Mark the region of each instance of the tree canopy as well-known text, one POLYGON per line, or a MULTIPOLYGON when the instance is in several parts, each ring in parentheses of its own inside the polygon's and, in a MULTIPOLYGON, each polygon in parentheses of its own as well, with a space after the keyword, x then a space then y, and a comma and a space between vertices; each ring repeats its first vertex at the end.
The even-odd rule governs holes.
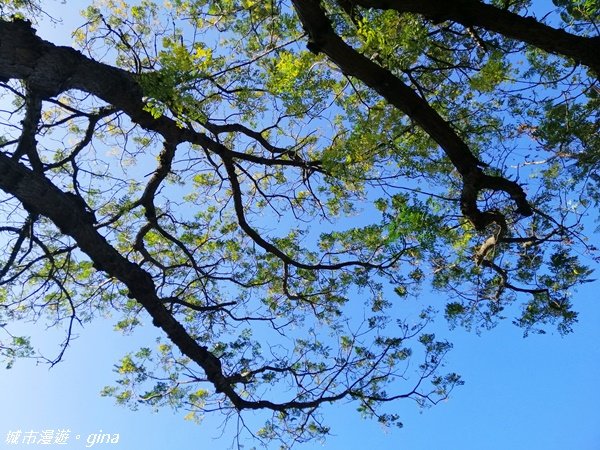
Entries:
POLYGON ((247 411, 264 411, 264 424, 247 430, 261 440, 280 440, 284 445, 326 435, 329 430, 319 406, 350 400, 361 414, 387 424, 401 424, 393 402, 409 398, 424 406, 437 403, 462 383, 459 375, 443 371, 443 358, 452 345, 427 331, 426 325, 440 309, 451 324, 484 330, 507 318, 528 333, 554 328, 568 333, 578 318, 572 304, 576 286, 589 281, 596 248, 585 236, 583 220, 599 205, 600 6, 597 0, 555 0, 545 8, 527 0, 301 0, 260 2, 249 0, 173 0, 169 2, 106 0, 89 3, 74 34, 74 48, 60 46, 36 36, 36 20, 47 20, 43 2, 0 0, 0 88, 2 92, 0 151, 0 231, 5 252, 0 261, 0 351, 10 366, 16 357, 35 356, 28 338, 10 333, 13 320, 34 320, 65 329, 65 343, 50 363, 58 363, 67 347, 74 324, 111 314, 125 333, 152 322, 165 336, 158 346, 149 345, 119 360, 116 384, 104 390, 122 404, 183 407, 194 420, 214 411, 242 419, 247 411), (424 289, 438 290, 440 301, 413 318, 404 316, 404 307, 424 289))

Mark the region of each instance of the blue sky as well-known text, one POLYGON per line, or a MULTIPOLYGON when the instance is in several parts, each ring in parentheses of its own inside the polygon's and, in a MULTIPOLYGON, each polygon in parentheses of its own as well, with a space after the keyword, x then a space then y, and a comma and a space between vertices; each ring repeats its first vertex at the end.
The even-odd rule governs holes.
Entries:
MULTIPOLYGON (((342 450, 357 448, 416 450, 504 450, 557 449, 600 450, 600 389, 600 305, 597 294, 599 283, 595 282, 582 287, 575 298, 576 309, 582 314, 573 334, 563 337, 555 333, 523 339, 521 330, 506 322, 480 336, 458 329, 450 331, 441 318, 434 324, 433 331, 454 343, 454 349, 447 357, 447 368, 461 373, 467 384, 456 389, 449 400, 422 412, 410 401, 398 402, 397 407, 405 426, 401 429, 385 429, 372 421, 360 419, 352 405, 339 404, 324 410, 326 422, 331 425, 333 434, 324 444, 312 443, 298 448, 342 450)), ((167 448, 226 449, 232 445, 233 426, 221 436, 219 416, 207 418, 200 426, 183 420, 184 412, 175 413, 165 409, 154 414, 145 407, 135 412, 115 405, 112 399, 99 397, 99 391, 114 380, 113 365, 124 353, 152 343, 157 329, 150 326, 131 336, 122 336, 112 331, 115 319, 99 319, 79 330, 62 363, 51 369, 28 361, 18 361, 10 371, 0 369, 2 407, 0 411, 0 448, 32 448, 31 444, 9 445, 5 442, 8 431, 33 431, 69 429, 72 435, 64 449, 85 448, 88 435, 99 433, 119 434, 119 444, 96 444, 95 448, 162 450, 167 448)), ((70 42, 69 35, 61 28, 41 28, 39 34, 48 40, 65 45, 70 42)), ((68 5, 51 4, 58 16, 77 21, 75 2, 68 5)), ((43 346, 55 340, 54 331, 35 328, 34 344, 43 346)), ((433 304, 444 299, 425 292, 420 302, 433 304)), ((397 305, 400 312, 405 306, 402 302, 397 305)), ((247 449, 252 447, 252 442, 245 442, 247 449)))
MULTIPOLYGON (((455 343, 455 348, 448 356, 448 368, 459 371, 467 383, 453 392, 451 399, 421 413, 411 401, 399 402, 397 406, 405 425, 403 429, 386 429, 371 421, 360 419, 351 405, 336 405, 325 410, 327 422, 331 424, 333 435, 324 444, 316 443, 298 447, 308 449, 332 449, 365 448, 419 450, 497 450, 561 449, 600 450, 600 391, 596 388, 600 377, 600 311, 594 291, 596 284, 591 284, 577 296, 581 319, 574 333, 565 337, 553 334, 523 338, 521 331, 507 322, 480 336, 460 330, 449 332, 442 320, 437 327, 439 333, 455 343)), ((134 412, 115 405, 112 399, 99 397, 100 389, 114 380, 112 365, 124 353, 152 340, 153 329, 131 336, 122 336, 113 332, 111 320, 99 320, 80 331, 80 337, 73 342, 63 362, 50 370, 27 361, 19 361, 12 370, 1 372, 3 406, 0 416, 1 448, 21 448, 29 446, 5 445, 6 432, 20 429, 24 431, 69 428, 73 437, 65 448, 85 448, 85 440, 90 433, 119 433, 120 445, 98 444, 94 447, 155 450, 170 448, 227 449, 231 445, 233 428, 220 437, 220 417, 210 418, 200 425, 183 420, 183 414, 164 409, 155 414, 144 408, 134 412)), ((35 333, 40 338, 51 337, 51 331, 35 333)))

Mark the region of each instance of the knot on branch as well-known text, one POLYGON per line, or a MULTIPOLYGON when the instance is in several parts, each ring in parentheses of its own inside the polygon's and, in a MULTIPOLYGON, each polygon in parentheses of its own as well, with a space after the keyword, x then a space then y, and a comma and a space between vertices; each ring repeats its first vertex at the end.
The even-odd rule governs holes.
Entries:
POLYGON ((477 231, 483 231, 488 226, 493 223, 506 227, 506 223, 504 215, 498 211, 480 211, 477 205, 478 194, 483 190, 489 190, 497 192, 501 191, 507 193, 514 202, 518 213, 526 217, 531 216, 533 211, 521 186, 517 183, 504 177, 487 175, 483 173, 479 170, 463 175, 463 187, 461 195, 461 211, 464 216, 469 219, 477 231))
POLYGON ((530 216, 534 213, 522 187, 517 183, 504 177, 487 175, 478 169, 463 175, 463 187, 461 195, 461 212, 473 225, 477 231, 484 231, 491 225, 497 225, 497 231, 483 243, 474 257, 477 264, 481 265, 488 253, 500 242, 507 231, 508 227, 505 214, 497 210, 481 211, 477 205, 478 194, 483 190, 500 191, 508 194, 514 202, 518 213, 526 217, 530 216))

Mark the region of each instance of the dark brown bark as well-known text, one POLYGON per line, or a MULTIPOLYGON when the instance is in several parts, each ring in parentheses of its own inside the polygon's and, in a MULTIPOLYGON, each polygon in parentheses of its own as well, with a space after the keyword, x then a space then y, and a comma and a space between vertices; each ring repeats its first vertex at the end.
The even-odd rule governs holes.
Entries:
POLYGON ((401 13, 414 13, 419 14, 435 22, 440 22, 448 20, 456 22, 468 27, 476 26, 531 45, 550 53, 564 56, 572 59, 576 62, 588 66, 600 77, 600 37, 582 37, 544 24, 531 17, 524 17, 506 10, 475 0, 352 0, 353 4, 368 8, 396 10, 401 13))

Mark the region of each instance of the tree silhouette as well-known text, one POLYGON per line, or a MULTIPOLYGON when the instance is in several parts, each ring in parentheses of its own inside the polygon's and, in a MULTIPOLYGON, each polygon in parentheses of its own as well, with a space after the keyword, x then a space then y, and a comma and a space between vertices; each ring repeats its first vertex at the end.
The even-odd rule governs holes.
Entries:
MULTIPOLYGON (((597 200, 599 43, 594 1, 555 1, 553 14, 540 20, 527 9, 530 2, 305 0, 258 2, 237 0, 174 2, 166 8, 145 0, 133 7, 117 1, 85 9, 86 23, 74 33, 79 50, 58 46, 37 37, 34 24, 44 4, 3 1, 0 28, 0 75, 3 98, 0 173, 2 234, 6 249, 0 270, 2 322, 44 317, 56 326, 67 323, 67 338, 55 364, 66 349, 73 324, 107 312, 121 316, 119 327, 127 332, 149 320, 166 336, 157 349, 143 348, 119 361, 119 385, 104 390, 122 403, 179 406, 195 417, 216 409, 231 417, 247 410, 272 411, 263 429, 250 431, 260 438, 299 442, 328 433, 318 407, 337 401, 353 399, 361 413, 387 424, 400 422, 385 404, 408 397, 424 406, 444 399, 461 380, 457 373, 441 374, 443 357, 452 346, 425 331, 433 309, 425 309, 418 322, 403 320, 395 299, 418 294, 421 285, 446 294, 445 315, 454 324, 487 329, 508 313, 527 331, 541 331, 550 322, 566 333, 578 317, 571 307, 573 287, 589 280, 590 269, 578 260, 578 253, 594 254, 595 248, 582 236, 582 217, 597 200)), ((9 362, 32 353, 28 339, 14 336, 0 345, 9 362)))

